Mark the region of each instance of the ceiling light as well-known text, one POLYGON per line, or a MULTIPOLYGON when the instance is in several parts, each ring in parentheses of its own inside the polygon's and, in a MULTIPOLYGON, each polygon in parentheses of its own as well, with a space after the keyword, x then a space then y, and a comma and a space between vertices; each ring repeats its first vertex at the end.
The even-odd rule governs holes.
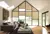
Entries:
POLYGON ((5 8, 9 7, 7 3, 5 1, 1 1, 0 4, 1 7, 5 8))

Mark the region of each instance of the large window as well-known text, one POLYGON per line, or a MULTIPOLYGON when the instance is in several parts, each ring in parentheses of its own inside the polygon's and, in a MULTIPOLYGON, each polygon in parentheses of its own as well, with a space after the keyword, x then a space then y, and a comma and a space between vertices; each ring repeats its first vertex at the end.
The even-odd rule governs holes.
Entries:
POLYGON ((23 2, 14 9, 13 9, 12 13, 13 21, 16 21, 21 20, 28 24, 29 25, 39 25, 39 11, 29 3, 26 1, 23 2))

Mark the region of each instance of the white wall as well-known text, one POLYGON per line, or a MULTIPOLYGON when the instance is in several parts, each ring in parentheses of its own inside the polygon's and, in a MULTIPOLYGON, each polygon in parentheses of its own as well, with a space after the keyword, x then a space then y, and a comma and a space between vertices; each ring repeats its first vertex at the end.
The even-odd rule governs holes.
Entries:
MULTIPOLYGON (((2 9, 4 8, 0 7, 0 26, 1 26, 2 25, 3 21, 2 18, 3 20, 3 13, 2 15, 3 10, 2 9)), ((1 29, 1 27, 0 27, 0 31, 1 29)))
POLYGON ((0 7, 0 25, 2 25, 3 21, 3 9, 4 8, 0 7))
POLYGON ((0 20, 2 20, 2 16, 3 16, 2 12, 2 10, 3 12, 2 7, 0 7, 0 20))

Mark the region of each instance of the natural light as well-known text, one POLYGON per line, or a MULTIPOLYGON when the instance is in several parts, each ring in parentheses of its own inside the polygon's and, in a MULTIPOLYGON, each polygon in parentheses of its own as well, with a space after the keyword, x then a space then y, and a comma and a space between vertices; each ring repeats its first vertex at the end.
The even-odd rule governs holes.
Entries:
POLYGON ((9 6, 5 1, 0 1, 0 6, 7 9, 9 6))

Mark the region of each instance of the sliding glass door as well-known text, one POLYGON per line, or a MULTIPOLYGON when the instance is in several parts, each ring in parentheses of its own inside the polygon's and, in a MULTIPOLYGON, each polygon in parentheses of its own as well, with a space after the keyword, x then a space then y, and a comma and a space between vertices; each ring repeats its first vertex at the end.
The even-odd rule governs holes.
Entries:
POLYGON ((46 14, 42 14, 43 18, 42 17, 43 22, 43 26, 47 25, 46 24, 46 14))
POLYGON ((49 19, 48 15, 48 11, 47 11, 43 13, 42 14, 42 26, 44 26, 49 25, 49 21, 48 17, 49 19))

